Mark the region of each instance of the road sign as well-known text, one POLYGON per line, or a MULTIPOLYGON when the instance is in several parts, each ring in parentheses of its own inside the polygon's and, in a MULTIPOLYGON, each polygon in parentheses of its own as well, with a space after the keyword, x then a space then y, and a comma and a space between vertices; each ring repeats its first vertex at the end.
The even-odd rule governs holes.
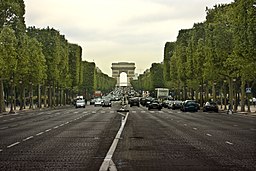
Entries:
POLYGON ((246 88, 246 93, 249 94, 251 93, 251 88, 246 88))

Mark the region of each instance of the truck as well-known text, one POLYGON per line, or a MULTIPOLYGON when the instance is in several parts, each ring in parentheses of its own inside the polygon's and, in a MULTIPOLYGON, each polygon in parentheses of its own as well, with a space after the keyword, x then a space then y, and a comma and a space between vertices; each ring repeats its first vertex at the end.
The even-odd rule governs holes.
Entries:
POLYGON ((155 88, 156 94, 157 99, 161 99, 165 98, 169 96, 169 89, 165 88, 155 88))

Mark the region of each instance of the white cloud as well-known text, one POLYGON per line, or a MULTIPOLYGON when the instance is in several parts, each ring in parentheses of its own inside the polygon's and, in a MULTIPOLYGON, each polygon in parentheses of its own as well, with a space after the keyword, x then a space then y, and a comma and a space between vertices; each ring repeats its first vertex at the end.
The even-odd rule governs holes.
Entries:
POLYGON ((206 16, 205 12, 206 6, 211 7, 216 4, 223 3, 231 3, 233 0, 150 0, 60 0, 25 0, 26 12, 25 18, 27 26, 35 26, 40 28, 44 28, 48 26, 52 27, 60 31, 60 33, 65 35, 69 42, 76 43, 83 47, 83 59, 89 61, 95 61, 96 65, 105 73, 111 76, 111 63, 116 62, 136 62, 137 71, 142 72, 149 68, 153 62, 161 62, 163 59, 163 50, 166 41, 175 41, 180 29, 191 28, 195 22, 203 22, 206 16))

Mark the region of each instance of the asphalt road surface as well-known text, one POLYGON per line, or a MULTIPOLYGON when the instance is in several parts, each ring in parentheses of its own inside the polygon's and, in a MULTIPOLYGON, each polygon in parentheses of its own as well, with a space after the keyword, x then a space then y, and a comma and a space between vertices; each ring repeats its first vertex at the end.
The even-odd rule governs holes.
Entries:
MULTIPOLYGON (((192 113, 188 112, 184 113, 178 110, 174 110, 164 109, 160 111, 156 110, 149 111, 144 107, 127 107, 129 110, 127 121, 122 132, 112 158, 114 167, 109 170, 135 171, 140 170, 151 171, 149 170, 160 170, 256 170, 256 117, 236 114, 232 115, 228 115, 223 113, 206 113, 200 112, 192 113)), ((51 110, 40 110, 21 112, 11 115, 0 115, 0 170, 86 170, 99 170, 118 132, 125 114, 116 111, 121 107, 116 103, 113 107, 102 107, 86 106, 86 108, 75 109, 74 107, 62 108, 51 110)))

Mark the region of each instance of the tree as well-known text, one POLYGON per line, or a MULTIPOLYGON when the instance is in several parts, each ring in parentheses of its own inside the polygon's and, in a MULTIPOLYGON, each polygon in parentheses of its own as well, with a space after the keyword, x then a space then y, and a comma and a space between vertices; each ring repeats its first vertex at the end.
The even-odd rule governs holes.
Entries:
MULTIPOLYGON (((17 65, 17 51, 16 53, 17 40, 13 30, 9 27, 5 27, 1 30, 0 37, 0 57, 1 55, 0 64, 1 64, 0 67, 0 112, 5 111, 4 105, 3 88, 3 80, 7 80, 7 81, 12 83, 14 81, 15 77, 14 78, 14 73, 16 73, 17 65)), ((11 92, 13 89, 12 90, 13 84, 11 84, 11 92)), ((14 100, 11 100, 11 106, 13 101, 14 100)), ((11 94, 12 96, 12 91, 11 94)))

